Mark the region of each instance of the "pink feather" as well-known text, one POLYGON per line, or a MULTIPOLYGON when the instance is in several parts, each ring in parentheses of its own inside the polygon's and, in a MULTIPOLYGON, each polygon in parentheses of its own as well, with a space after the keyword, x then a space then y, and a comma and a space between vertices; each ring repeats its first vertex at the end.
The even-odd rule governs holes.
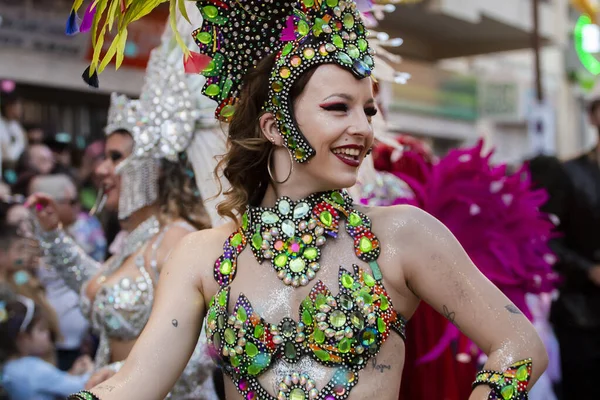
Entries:
POLYGON ((93 1, 92 1, 86 10, 80 26, 80 32, 86 32, 90 30, 92 26, 94 18, 96 11, 96 7, 94 6, 95 2, 93 1))
POLYGON ((286 22, 286 26, 281 32, 280 37, 280 41, 295 41, 297 38, 297 34, 295 28, 295 17, 291 15, 287 18, 286 22))

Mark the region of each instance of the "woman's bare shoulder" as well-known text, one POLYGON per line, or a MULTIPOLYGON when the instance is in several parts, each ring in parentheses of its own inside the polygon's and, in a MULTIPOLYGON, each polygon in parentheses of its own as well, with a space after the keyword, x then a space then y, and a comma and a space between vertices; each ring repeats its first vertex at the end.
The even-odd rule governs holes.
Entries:
POLYGON ((429 229, 438 222, 434 217, 421 209, 410 205, 395 205, 397 206, 377 207, 364 208, 364 212, 370 217, 375 231, 380 231, 386 235, 391 235, 412 236, 424 230, 429 229))

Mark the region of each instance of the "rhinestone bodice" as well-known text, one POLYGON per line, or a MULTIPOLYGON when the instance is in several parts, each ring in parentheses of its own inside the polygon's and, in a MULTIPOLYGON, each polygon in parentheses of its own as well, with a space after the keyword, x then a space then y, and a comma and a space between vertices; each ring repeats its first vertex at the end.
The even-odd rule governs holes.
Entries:
POLYGON ((286 198, 279 199, 274 209, 259 209, 244 216, 242 229, 230 236, 225 243, 223 256, 215 262, 215 278, 220 284, 221 288, 209 304, 206 329, 208 342, 215 360, 231 378, 239 391, 247 399, 278 399, 299 398, 328 400, 347 398, 351 390, 358 382, 358 373, 380 349, 392 331, 404 338, 406 321, 395 310, 384 286, 376 259, 379 254, 379 242, 370 230, 370 222, 367 216, 351 208, 351 201, 345 192, 333 192, 313 196, 305 201, 293 202, 286 198), (355 264, 350 271, 340 266, 337 276, 339 289, 335 295, 322 281, 317 279, 309 294, 302 300, 295 318, 283 317, 278 324, 268 323, 253 307, 250 301, 242 292, 231 308, 231 284, 238 268, 237 258, 249 243, 258 261, 270 260, 283 284, 294 287, 306 286, 310 280, 318 277, 320 249, 325 243, 324 235, 337 238, 339 219, 346 216, 346 230, 355 243, 355 256, 369 263, 373 274, 355 264), (299 368, 279 385, 277 398, 270 395, 257 380, 280 359, 293 366, 307 357, 322 365, 335 369, 333 376, 321 390, 317 390, 315 382, 299 368), (299 258, 304 263, 303 268, 292 268, 299 258), (272 249, 263 242, 284 243, 272 249), (284 254, 286 262, 277 263, 276 259, 284 254))

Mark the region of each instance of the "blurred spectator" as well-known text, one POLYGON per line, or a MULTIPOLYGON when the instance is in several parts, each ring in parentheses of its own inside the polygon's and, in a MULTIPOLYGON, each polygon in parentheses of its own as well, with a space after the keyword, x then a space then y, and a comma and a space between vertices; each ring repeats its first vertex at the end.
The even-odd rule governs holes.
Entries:
POLYGON ((44 361, 43 357, 52 347, 51 333, 47 316, 44 311, 31 299, 24 297, 18 297, 14 300, 0 305, 0 362, 3 366, 2 371, 2 383, 12 400, 48 400, 65 397, 77 391, 82 390, 93 369, 93 363, 89 357, 85 357, 78 360, 69 373, 63 372, 50 363, 44 361))
MULTIPOLYGON (((562 361, 563 387, 564 399, 590 400, 599 398, 595 380, 585 378, 600 374, 600 165, 600 147, 596 146, 591 151, 561 165, 558 160, 548 157, 539 157, 530 163, 534 179, 550 193, 550 200, 545 207, 545 211, 553 215, 558 223, 559 236, 552 241, 551 245, 558 258, 555 268, 564 279, 559 287, 559 296, 552 306, 551 318, 560 347, 562 361)), ((600 133, 600 99, 591 103, 589 109, 590 120, 600 133)))
POLYGON ((32 172, 43 175, 51 173, 54 170, 56 162, 53 154, 50 148, 43 144, 32 144, 23 153, 20 158, 17 165, 17 174, 20 176, 27 172, 32 172))
POLYGON ((23 152, 27 144, 25 133, 21 125, 22 111, 22 106, 21 99, 13 92, 9 93, 3 93, 0 95, 1 99, 0 106, 0 148, 2 155, 2 162, 11 164, 17 161, 20 156, 23 152))
POLYGON ((69 133, 60 132, 46 139, 45 143, 52 152, 54 156, 55 164, 53 171, 53 173, 58 173, 67 174, 75 178, 76 178, 78 174, 74 167, 73 160, 74 147, 72 143, 72 137, 69 133))
POLYGON ((96 169, 104 159, 104 141, 95 141, 86 148, 79 171, 79 181, 81 182, 80 199, 83 209, 90 211, 96 201, 97 189, 102 185, 98 177, 95 173, 96 169))
MULTIPOLYGON (((30 193, 40 192, 51 196, 57 204, 57 213, 64 228, 87 253, 98 261, 103 261, 106 251, 106 242, 100 222, 95 218, 81 212, 76 187, 69 175, 57 174, 56 175, 38 176, 33 179, 30 185, 30 193)), ((59 367, 63 370, 68 370, 80 354, 80 349, 88 331, 89 326, 79 307, 79 295, 68 288, 53 268, 41 269, 39 276, 47 291, 48 299, 58 313, 61 332, 64 340, 57 344, 59 363, 59 367)))
POLYGON ((40 125, 35 124, 31 124, 26 126, 25 127, 27 137, 29 145, 36 144, 43 144, 46 138, 46 133, 44 128, 40 125))

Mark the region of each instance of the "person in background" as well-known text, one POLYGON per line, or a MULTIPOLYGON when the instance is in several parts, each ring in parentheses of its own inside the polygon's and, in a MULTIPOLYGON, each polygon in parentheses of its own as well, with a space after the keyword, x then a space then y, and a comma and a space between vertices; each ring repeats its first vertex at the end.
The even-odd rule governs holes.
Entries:
POLYGON ((42 175, 51 173, 55 169, 56 163, 55 158, 50 148, 43 144, 32 144, 22 154, 18 162, 16 171, 19 176, 27 172, 33 172, 37 174, 42 174, 42 175))
MULTIPOLYGON (((75 185, 69 175, 58 174, 54 175, 40 176, 34 178, 30 186, 30 193, 40 192, 50 196, 55 202, 59 220, 65 230, 86 253, 97 261, 103 261, 106 251, 106 240, 100 222, 95 218, 81 212, 75 185)), ((39 276, 47 291, 49 300, 57 311, 63 340, 57 344, 59 367, 63 370, 68 370, 74 361, 80 354, 80 350, 89 329, 89 324, 81 312, 79 305, 79 294, 70 289, 65 283, 56 270, 56 265, 51 268, 45 268, 40 270, 39 276)))
MULTIPOLYGON (((578 157, 561 164, 558 160, 540 158, 532 160, 530 164, 538 184, 546 189, 550 195, 550 200, 546 205, 544 211, 550 213, 558 224, 557 230, 558 236, 550 243, 558 259, 554 269, 562 275, 558 298, 552 305, 551 320, 560 346, 563 394, 565 399, 590 400, 598 398, 597 383, 592 377, 600 373, 600 166, 600 147, 596 146, 590 151, 578 157)), ((600 97, 591 102, 588 109, 591 123, 597 128, 600 137, 600 97)))
POLYGON ((25 129, 29 145, 36 144, 43 144, 46 138, 46 132, 45 128, 38 124, 25 125, 25 129))
POLYGON ((90 375, 93 368, 93 364, 89 356, 78 359, 69 373, 61 371, 50 363, 44 361, 43 357, 52 347, 51 334, 47 319, 42 308, 36 306, 32 299, 22 296, 17 296, 16 300, 8 302, 0 302, 0 361, 3 365, 2 376, 2 383, 11 400, 52 400, 58 397, 63 397, 74 391, 82 389, 90 375))
POLYGON ((95 203, 99 188, 101 187, 101 182, 98 175, 94 172, 104 159, 104 140, 99 140, 89 144, 85 150, 79 170, 78 179, 81 184, 79 194, 80 202, 83 209, 87 211, 91 210, 95 203))
POLYGON ((73 139, 71 134, 64 132, 59 132, 47 139, 45 143, 53 153, 56 164, 53 170, 53 173, 60 173, 67 174, 73 178, 77 178, 78 174, 74 166, 74 158, 75 148, 73 144, 73 139))
POLYGON ((22 112, 22 103, 20 98, 13 92, 9 93, 3 93, 0 95, 1 99, 0 108, 0 150, 2 154, 2 162, 6 164, 14 164, 19 158, 27 146, 27 140, 25 132, 21 124, 22 112))

